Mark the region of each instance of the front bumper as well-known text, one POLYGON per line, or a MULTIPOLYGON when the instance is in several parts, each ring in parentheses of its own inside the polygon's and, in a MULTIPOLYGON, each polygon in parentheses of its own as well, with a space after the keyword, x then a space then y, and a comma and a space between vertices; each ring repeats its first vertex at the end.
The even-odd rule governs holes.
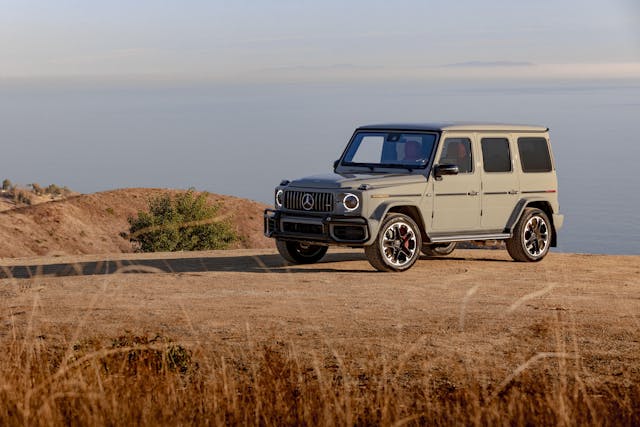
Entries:
POLYGON ((293 214, 267 208, 264 212, 264 232, 265 236, 278 239, 342 245, 362 244, 368 240, 370 235, 368 224, 365 218, 357 217, 338 216, 329 214, 321 216, 306 216, 293 214))

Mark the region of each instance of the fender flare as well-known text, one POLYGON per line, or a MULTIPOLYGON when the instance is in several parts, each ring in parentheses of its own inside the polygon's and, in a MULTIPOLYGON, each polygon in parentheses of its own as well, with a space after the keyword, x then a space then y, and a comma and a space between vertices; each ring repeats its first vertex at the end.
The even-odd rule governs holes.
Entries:
POLYGON ((413 209, 417 212, 417 218, 413 218, 422 232, 423 238, 427 236, 423 213, 415 201, 405 200, 393 200, 395 201, 386 202, 379 204, 371 214, 368 219, 370 227, 371 236, 367 244, 373 243, 378 236, 380 225, 391 209, 401 207, 405 207, 413 209))
POLYGON ((533 197, 535 198, 523 198, 519 200, 509 218, 504 231, 512 234, 524 211, 531 203, 542 202, 548 206, 548 211, 543 209, 547 215, 552 227, 552 236, 551 247, 557 247, 557 233, 555 225, 553 221, 553 209, 550 203, 546 199, 533 197))

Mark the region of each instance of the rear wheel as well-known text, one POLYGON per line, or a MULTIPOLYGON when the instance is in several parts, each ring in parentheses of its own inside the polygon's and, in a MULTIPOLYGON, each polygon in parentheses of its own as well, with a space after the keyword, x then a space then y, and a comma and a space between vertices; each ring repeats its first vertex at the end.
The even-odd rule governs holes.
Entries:
POLYGON ((419 256, 421 245, 421 236, 420 231, 416 223, 408 216, 398 213, 389 215, 383 222, 378 235, 374 244, 365 247, 365 253, 370 264, 379 271, 389 271, 398 272, 407 270, 415 263, 419 256))
POLYGON ((456 247, 457 242, 449 242, 451 243, 433 244, 424 244, 422 247, 422 253, 427 256, 444 256, 448 255, 452 253, 456 247))
POLYGON ((515 229, 512 237, 506 241, 507 250, 512 258, 517 261, 526 262, 536 262, 541 260, 545 257, 549 250, 553 231, 547 216, 542 210, 534 208, 526 208, 523 213, 515 229))
POLYGON ((295 264, 308 264, 317 262, 326 254, 328 247, 326 246, 307 244, 299 242, 276 240, 276 246, 281 256, 288 261, 295 264))

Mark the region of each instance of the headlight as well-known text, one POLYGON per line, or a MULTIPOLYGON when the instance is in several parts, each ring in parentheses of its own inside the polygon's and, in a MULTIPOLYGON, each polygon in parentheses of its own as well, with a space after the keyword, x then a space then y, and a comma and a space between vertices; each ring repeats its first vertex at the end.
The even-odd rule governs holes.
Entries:
POLYGON ((360 202, 359 198, 355 195, 350 193, 344 195, 343 201, 343 205, 347 211, 352 211, 356 210, 359 206, 360 202))
POLYGON ((278 189, 275 195, 275 204, 277 208, 281 208, 283 204, 284 192, 282 189, 278 189))

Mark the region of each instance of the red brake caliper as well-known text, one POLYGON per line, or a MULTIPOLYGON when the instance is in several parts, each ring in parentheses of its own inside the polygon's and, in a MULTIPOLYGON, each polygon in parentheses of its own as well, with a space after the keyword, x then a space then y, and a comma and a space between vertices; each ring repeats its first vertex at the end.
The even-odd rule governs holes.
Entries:
POLYGON ((409 236, 408 231, 403 239, 403 247, 408 251, 410 250, 409 245, 409 236))

